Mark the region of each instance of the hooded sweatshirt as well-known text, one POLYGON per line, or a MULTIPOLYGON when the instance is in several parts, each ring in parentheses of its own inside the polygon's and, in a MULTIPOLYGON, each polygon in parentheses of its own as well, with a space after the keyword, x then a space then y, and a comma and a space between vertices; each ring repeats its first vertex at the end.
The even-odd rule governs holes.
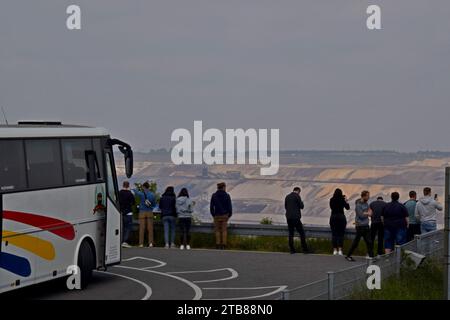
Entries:
POLYGON ((193 208, 193 202, 190 198, 183 196, 182 197, 178 197, 176 200, 176 208, 178 215, 179 218, 192 218, 193 208))
POLYGON ((436 222, 437 211, 435 210, 441 211, 443 210, 443 206, 438 202, 430 196, 426 196, 426 197, 421 198, 417 203, 415 211, 415 215, 417 220, 421 222, 436 222))

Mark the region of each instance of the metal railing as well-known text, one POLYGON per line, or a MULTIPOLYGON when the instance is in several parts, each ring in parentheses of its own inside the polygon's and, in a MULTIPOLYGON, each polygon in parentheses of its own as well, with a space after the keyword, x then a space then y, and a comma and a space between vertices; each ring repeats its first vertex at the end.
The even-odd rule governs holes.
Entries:
POLYGON ((367 269, 371 264, 379 266, 381 271, 381 278, 384 279, 400 273, 402 264, 406 261, 404 253, 407 251, 411 251, 427 257, 438 259, 443 258, 444 244, 444 235, 443 230, 439 230, 420 235, 416 235, 412 241, 400 246, 396 246, 395 250, 388 254, 383 255, 374 259, 367 259, 365 263, 358 264, 338 271, 329 271, 323 279, 292 289, 283 290, 279 299, 286 300, 290 299, 301 300, 314 300, 318 299, 327 300, 340 300, 348 298, 356 290, 366 288, 367 274, 367 269))
MULTIPOLYGON (((231 223, 228 227, 229 234, 248 236, 273 236, 288 237, 288 231, 287 226, 279 225, 248 224, 237 224, 231 223)), ((305 233, 307 238, 314 238, 331 239, 331 231, 329 226, 305 225, 304 226, 305 233)), ((214 227, 213 223, 203 223, 201 224, 193 224, 191 227, 191 233, 207 233, 211 234, 214 233, 214 227)), ((346 229, 346 239, 353 239, 356 233, 355 229, 346 229)), ((133 220, 134 230, 138 230, 138 220, 133 220)), ((157 226, 160 224, 154 224, 157 226)))

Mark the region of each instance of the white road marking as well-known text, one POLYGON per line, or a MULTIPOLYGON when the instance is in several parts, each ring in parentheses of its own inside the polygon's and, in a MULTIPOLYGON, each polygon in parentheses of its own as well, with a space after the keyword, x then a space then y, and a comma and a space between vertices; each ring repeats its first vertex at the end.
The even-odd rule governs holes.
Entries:
POLYGON ((204 290, 257 290, 270 289, 277 288, 277 289, 265 294, 255 296, 239 297, 235 298, 205 299, 203 300, 245 300, 256 299, 271 296, 276 294, 286 289, 288 287, 284 285, 282 286, 275 286, 261 287, 241 288, 201 288, 204 290))
POLYGON ((167 265, 168 264, 164 262, 156 259, 148 258, 139 256, 135 256, 137 257, 134 257, 126 259, 122 259, 122 263, 123 262, 133 261, 139 259, 155 262, 158 264, 156 266, 152 266, 143 268, 138 268, 142 270, 150 269, 154 269, 163 267, 167 265))
MULTIPOLYGON (((149 286, 145 283, 137 279, 129 277, 124 275, 112 273, 110 272, 102 271, 101 273, 112 275, 127 279, 135 282, 143 286, 146 291, 146 292, 145 296, 140 300, 149 300, 152 294, 152 290, 150 286, 149 286)), ((98 272, 100 271, 95 271, 98 272)))
POLYGON ((170 274, 156 271, 152 270, 142 269, 131 267, 117 265, 113 267, 117 268, 121 268, 133 270, 136 270, 144 272, 152 273, 172 278, 182 282, 186 284, 194 290, 195 294, 193 300, 200 300, 202 297, 202 289, 192 282, 186 279, 170 274))
POLYGON ((231 268, 223 268, 219 269, 205 270, 193 271, 189 271, 169 272, 166 273, 170 274, 188 274, 205 273, 209 273, 221 271, 228 271, 232 274, 229 277, 217 279, 208 280, 204 280, 192 281, 195 283, 207 283, 225 281, 234 279, 238 278, 239 275, 237 271, 231 268))

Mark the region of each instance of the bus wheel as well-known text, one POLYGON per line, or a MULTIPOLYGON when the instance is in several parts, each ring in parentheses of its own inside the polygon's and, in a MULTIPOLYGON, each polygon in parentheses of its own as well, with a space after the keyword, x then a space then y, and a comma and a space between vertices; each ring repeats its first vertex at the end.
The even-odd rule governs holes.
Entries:
POLYGON ((87 241, 83 241, 81 244, 78 256, 78 265, 80 269, 81 285, 81 289, 85 289, 88 285, 88 284, 91 279, 93 271, 95 267, 94 253, 92 247, 87 241))

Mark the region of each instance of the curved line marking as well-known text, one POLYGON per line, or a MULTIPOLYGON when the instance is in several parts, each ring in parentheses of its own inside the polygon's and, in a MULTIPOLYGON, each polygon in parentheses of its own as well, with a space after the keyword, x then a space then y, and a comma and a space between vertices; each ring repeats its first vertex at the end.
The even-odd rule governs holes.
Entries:
POLYGON ((186 284, 194 290, 195 294, 194 298, 191 300, 200 300, 202 297, 202 290, 196 285, 192 282, 183 278, 173 275, 165 273, 152 270, 145 270, 137 268, 132 267, 122 266, 118 265, 120 266, 113 266, 116 268, 121 268, 140 271, 145 272, 157 274, 163 276, 169 277, 182 282, 186 284))
MULTIPOLYGON (((99 273, 103 273, 112 275, 127 279, 135 282, 143 286, 146 291, 146 292, 145 296, 140 300, 149 300, 152 295, 153 292, 150 286, 149 286, 145 283, 137 279, 132 278, 124 275, 112 273, 110 272, 103 271, 99 273)), ((97 272, 99 272, 98 270, 97 272)))
POLYGON ((168 264, 164 262, 156 259, 149 258, 137 256, 138 257, 134 257, 126 259, 122 259, 122 262, 132 261, 134 260, 141 259, 158 263, 158 265, 154 266, 147 267, 143 268, 137 268, 143 270, 160 268, 165 266, 168 264))
POLYGON ((75 232, 73 227, 71 224, 61 220, 45 216, 29 213, 13 211, 9 211, 5 210, 3 213, 3 218, 5 219, 14 221, 33 226, 50 232, 63 238, 67 240, 73 240, 75 237, 75 232))
POLYGON ((225 281, 235 279, 239 277, 239 275, 237 271, 231 268, 223 268, 219 269, 206 270, 194 271, 190 271, 170 272, 166 272, 169 274, 186 274, 205 273, 209 273, 221 271, 228 271, 232 274, 229 277, 216 279, 208 280, 204 280, 192 281, 195 283, 208 283, 225 281))
POLYGON ((248 300, 262 298, 274 295, 288 288, 284 285, 282 286, 275 286, 263 287, 243 288, 203 288, 203 290, 257 290, 268 289, 277 288, 277 289, 265 294, 261 295, 254 296, 240 297, 234 298, 214 299, 203 299, 206 300, 248 300))
POLYGON ((27 235, 5 230, 2 233, 2 241, 7 242, 17 247, 21 248, 34 254, 44 259, 49 260, 53 260, 55 257, 55 249, 52 243, 48 241, 33 236, 27 235))

